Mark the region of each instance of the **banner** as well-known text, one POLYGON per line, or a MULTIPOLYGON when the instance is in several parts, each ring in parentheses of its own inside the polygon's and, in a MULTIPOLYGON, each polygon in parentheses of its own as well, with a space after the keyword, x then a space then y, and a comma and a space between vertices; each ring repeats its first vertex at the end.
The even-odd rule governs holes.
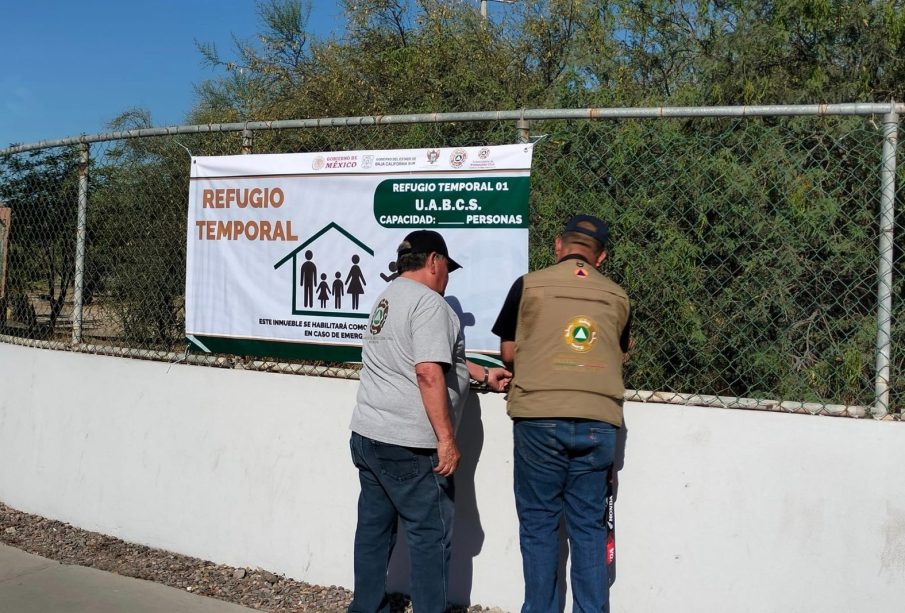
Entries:
POLYGON ((530 144, 485 147, 197 157, 191 159, 187 244, 186 337, 200 351, 265 356, 346 361, 357 360, 372 303, 395 276, 396 247, 414 229, 435 229, 444 236, 451 256, 464 267, 451 274, 445 298, 459 315, 469 352, 498 353, 500 341, 490 331, 512 282, 528 269, 528 201, 532 148, 530 144))

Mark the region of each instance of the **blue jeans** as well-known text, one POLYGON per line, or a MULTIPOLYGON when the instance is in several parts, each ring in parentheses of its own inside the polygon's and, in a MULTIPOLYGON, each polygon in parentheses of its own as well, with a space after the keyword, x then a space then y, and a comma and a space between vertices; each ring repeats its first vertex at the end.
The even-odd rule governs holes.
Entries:
POLYGON ((560 548, 559 527, 563 511, 570 545, 573 609, 574 613, 609 612, 609 587, 605 555, 606 547, 605 501, 608 489, 608 471, 614 462, 617 428, 607 423, 588 419, 518 419, 514 423, 514 485, 516 506, 520 525, 520 539, 525 587, 525 598, 521 613, 556 613, 560 611, 557 588, 560 548))
POLYGON ((376 441, 352 432, 350 444, 353 463, 359 470, 361 490, 358 505, 358 520, 354 546, 354 596, 348 613, 388 613, 390 609, 386 589, 387 569, 396 540, 397 522, 401 519, 410 552, 411 564, 411 596, 414 613, 442 613, 447 607, 450 552, 454 513, 454 487, 452 479, 440 476, 433 472, 438 462, 436 449, 408 448, 376 441))

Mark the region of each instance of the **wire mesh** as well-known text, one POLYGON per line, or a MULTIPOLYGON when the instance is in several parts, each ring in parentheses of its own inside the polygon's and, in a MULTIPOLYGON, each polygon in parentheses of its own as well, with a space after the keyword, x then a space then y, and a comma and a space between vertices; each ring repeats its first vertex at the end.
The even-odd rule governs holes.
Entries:
POLYGON ((551 126, 551 146, 541 150, 535 166, 532 268, 552 263, 552 252, 536 248, 551 243, 559 221, 575 210, 589 211, 611 221, 615 239, 605 270, 626 288, 634 303, 636 348, 626 378, 635 388, 677 393, 690 392, 733 399, 791 399, 814 404, 872 405, 876 330, 876 266, 879 136, 874 126, 862 118, 761 121, 708 119, 584 124, 576 128, 551 126), (552 176, 537 176, 546 168, 552 176))
MULTIPOLYGON (((566 218, 577 212, 596 214, 610 222, 614 240, 603 270, 626 288, 632 301, 635 348, 626 370, 627 398, 863 416, 875 402, 879 217, 882 132, 878 116, 632 119, 611 121, 538 120, 531 123, 531 134, 544 137, 535 148, 531 191, 530 264, 532 269, 553 263, 552 241, 566 218)), ((183 359, 186 218, 190 155, 234 155, 250 148, 256 153, 382 149, 504 144, 518 139, 511 120, 355 126, 258 131, 254 133, 222 132, 116 140, 91 145, 80 350, 161 359, 183 359)), ((71 338, 78 193, 78 145, 5 155, 0 162, 0 199, 10 211, 4 300, 0 313, 3 335, 68 345, 71 338)), ((905 391, 902 357, 895 351, 902 336, 902 249, 895 247, 890 412, 901 415, 905 391)), ((343 365, 252 360, 239 356, 187 357, 211 365, 354 377, 355 371, 343 365)), ((901 211, 896 217, 896 235, 904 222, 901 211)), ((905 178, 900 164, 897 185, 905 178)))

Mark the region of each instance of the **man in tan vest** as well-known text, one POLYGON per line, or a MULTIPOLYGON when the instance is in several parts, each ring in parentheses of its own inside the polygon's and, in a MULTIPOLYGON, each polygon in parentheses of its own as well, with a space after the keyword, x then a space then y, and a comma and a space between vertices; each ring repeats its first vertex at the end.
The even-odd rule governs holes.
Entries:
POLYGON ((609 611, 609 585, 606 560, 607 540, 605 514, 609 472, 614 463, 617 431, 622 426, 622 365, 629 348, 630 306, 624 290, 596 269, 607 258, 608 226, 597 217, 578 215, 569 220, 555 244, 556 264, 515 280, 492 331, 501 338, 501 357, 514 372, 506 408, 514 423, 514 488, 518 516, 525 588, 523 613, 552 613, 560 611, 557 588, 560 544, 559 527, 563 512, 570 545, 573 611, 609 611))

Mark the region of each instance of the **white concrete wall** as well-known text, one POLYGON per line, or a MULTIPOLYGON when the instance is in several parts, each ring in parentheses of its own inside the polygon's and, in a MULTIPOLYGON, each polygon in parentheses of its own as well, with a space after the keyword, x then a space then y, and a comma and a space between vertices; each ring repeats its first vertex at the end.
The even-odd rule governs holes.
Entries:
MULTIPOLYGON (((233 565, 258 566, 318 584, 351 585, 357 478, 348 456, 348 422, 358 382, 225 370, 48 351, 0 344, 0 500, 14 507, 129 540, 233 565)), ((618 564, 612 611, 639 613, 726 611, 736 613, 854 612, 900 613, 905 602, 905 423, 628 403, 626 448, 617 506, 618 564)), ((520 558, 511 488, 511 430, 499 396, 475 396, 461 431, 466 456, 459 474, 453 593, 459 599, 518 611, 521 594, 520 558)), ((405 585, 399 560, 392 569, 395 586, 405 585)))

